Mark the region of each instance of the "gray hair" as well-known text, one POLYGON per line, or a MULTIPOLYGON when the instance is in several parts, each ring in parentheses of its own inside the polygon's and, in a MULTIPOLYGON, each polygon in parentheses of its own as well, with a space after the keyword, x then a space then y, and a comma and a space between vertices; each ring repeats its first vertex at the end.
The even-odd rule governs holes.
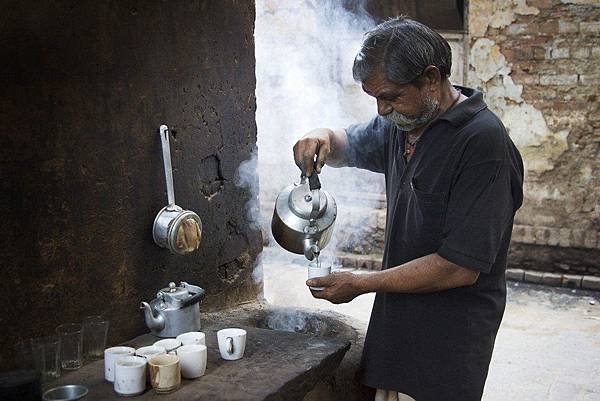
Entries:
POLYGON ((389 81, 398 84, 414 83, 420 87, 420 77, 427 66, 431 65, 437 67, 443 79, 450 75, 452 57, 450 47, 447 41, 439 34, 423 24, 404 16, 400 16, 386 21, 378 25, 372 30, 366 33, 361 49, 355 58, 353 66, 353 76, 356 81, 365 82, 379 69, 383 71, 389 81))

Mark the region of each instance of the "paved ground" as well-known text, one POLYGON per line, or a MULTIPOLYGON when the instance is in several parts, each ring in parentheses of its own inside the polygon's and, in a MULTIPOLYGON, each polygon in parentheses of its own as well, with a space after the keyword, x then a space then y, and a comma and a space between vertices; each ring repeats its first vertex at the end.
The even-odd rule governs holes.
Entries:
MULTIPOLYGON (((498 336, 483 401, 600 401, 600 293, 528 285, 521 283, 509 283, 507 308, 498 336)), ((299 306, 336 311, 353 317, 357 325, 367 325, 373 300, 373 294, 360 296, 349 304, 333 305, 326 301, 314 299, 305 285, 306 267, 301 265, 283 265, 266 263, 264 267, 265 296, 270 303, 283 306, 299 306)))

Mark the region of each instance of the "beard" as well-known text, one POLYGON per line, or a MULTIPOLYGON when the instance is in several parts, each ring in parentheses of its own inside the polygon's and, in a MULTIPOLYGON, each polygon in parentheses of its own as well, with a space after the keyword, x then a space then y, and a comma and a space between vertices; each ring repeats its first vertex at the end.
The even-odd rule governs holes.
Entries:
POLYGON ((413 117, 400 113, 395 110, 383 116, 385 118, 394 123, 401 131, 411 131, 417 128, 425 125, 433 120, 437 115, 439 108, 439 101, 426 97, 423 101, 423 111, 419 116, 413 117))

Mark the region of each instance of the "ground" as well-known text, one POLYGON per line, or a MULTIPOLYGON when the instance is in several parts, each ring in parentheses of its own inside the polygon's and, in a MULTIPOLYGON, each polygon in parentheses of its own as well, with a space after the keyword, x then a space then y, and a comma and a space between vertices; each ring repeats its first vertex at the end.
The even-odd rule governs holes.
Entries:
MULTIPOLYGON (((590 292, 531 285, 509 282, 507 307, 497 339, 484 394, 483 401, 600 401, 600 292, 590 292)), ((364 295, 347 304, 333 305, 326 301, 314 299, 304 283, 306 279, 306 265, 268 262, 263 265, 265 298, 272 304, 283 306, 298 306, 335 311, 352 317, 358 327, 367 327, 374 294, 364 295)))

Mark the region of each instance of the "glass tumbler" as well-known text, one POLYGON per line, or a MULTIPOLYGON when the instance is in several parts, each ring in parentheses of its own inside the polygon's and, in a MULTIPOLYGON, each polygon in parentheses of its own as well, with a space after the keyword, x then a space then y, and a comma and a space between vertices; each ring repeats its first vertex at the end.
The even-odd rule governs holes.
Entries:
POLYGON ((31 340, 32 358, 36 369, 41 373, 42 381, 45 383, 60 377, 61 372, 60 363, 60 339, 56 336, 47 336, 45 337, 35 338, 31 340))
POLYGON ((80 368, 82 365, 82 325, 76 323, 62 324, 56 328, 56 332, 60 340, 60 355, 61 367, 66 370, 74 370, 80 368))
POLYGON ((21 369, 35 369, 39 371, 39 366, 36 366, 33 356, 32 349, 32 342, 30 338, 26 340, 18 341, 15 345, 15 359, 17 367, 21 369))
POLYGON ((109 321, 100 315, 86 316, 82 321, 83 337, 83 356, 85 360, 93 360, 102 359, 106 347, 108 328, 109 330, 109 321))

